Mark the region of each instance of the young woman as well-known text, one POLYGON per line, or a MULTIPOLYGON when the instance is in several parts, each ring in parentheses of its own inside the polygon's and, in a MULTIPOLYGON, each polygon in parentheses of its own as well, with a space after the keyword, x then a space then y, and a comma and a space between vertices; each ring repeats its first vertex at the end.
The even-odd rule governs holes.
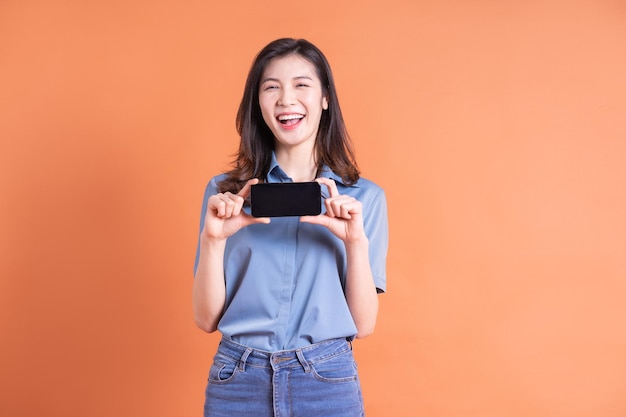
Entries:
POLYGON ((383 190, 372 182, 360 177, 339 105, 330 66, 321 51, 307 40, 279 39, 268 44, 257 56, 249 73, 236 121, 241 140, 233 169, 210 180, 203 201, 193 292, 194 317, 197 325, 206 332, 220 331, 222 338, 209 373, 204 414, 211 417, 316 416, 364 416, 364 409, 351 341, 373 333, 378 310, 377 294, 384 291, 388 232, 386 199, 383 190), (322 188, 323 211, 319 216, 257 218, 251 216, 248 202, 251 186, 258 183, 305 182, 317 181, 322 188))

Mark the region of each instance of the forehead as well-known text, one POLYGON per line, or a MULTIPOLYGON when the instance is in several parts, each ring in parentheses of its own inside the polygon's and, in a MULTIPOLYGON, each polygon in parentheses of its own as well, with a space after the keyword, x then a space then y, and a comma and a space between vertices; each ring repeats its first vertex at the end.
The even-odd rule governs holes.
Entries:
POLYGON ((319 79, 315 66, 309 61, 303 57, 297 54, 291 54, 286 56, 273 58, 264 69, 262 79, 272 78, 277 79, 290 79, 300 77, 308 77, 315 80, 319 79))

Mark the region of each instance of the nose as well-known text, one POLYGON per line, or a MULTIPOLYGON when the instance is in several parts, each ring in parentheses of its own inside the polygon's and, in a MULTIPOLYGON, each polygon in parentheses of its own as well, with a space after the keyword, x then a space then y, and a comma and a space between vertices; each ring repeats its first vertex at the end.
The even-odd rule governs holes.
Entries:
POLYGON ((289 87, 284 87, 286 88, 281 89, 281 93, 278 100, 277 104, 280 106, 285 106, 285 107, 296 103, 296 98, 295 93, 293 89, 289 87))

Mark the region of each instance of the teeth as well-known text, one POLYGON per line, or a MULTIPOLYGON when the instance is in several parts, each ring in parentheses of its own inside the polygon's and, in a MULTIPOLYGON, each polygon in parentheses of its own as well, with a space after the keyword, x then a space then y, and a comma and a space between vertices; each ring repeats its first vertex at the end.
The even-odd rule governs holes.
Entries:
POLYGON ((279 121, 285 121, 289 120, 300 119, 304 117, 303 115, 293 114, 291 115, 280 115, 278 118, 279 121))

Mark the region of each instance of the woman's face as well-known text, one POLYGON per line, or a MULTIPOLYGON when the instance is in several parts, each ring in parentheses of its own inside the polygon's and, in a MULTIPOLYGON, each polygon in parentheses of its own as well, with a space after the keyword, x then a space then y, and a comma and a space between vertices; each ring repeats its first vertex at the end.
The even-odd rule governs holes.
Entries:
POLYGON ((323 93, 322 87, 313 63, 296 54, 292 54, 284 57, 274 58, 266 67, 261 79, 259 90, 259 103, 264 121, 273 133, 277 149, 282 148, 294 148, 304 146, 312 152, 318 130, 322 112, 328 108, 328 102, 323 93))

